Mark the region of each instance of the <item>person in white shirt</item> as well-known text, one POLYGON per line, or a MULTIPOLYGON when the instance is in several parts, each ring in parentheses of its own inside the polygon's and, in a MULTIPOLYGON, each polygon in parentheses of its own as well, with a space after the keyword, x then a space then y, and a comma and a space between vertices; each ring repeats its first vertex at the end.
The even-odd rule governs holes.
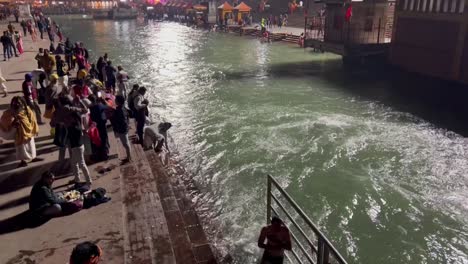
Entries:
POLYGON ((168 152, 169 150, 167 142, 167 132, 172 126, 172 124, 168 122, 159 122, 153 124, 149 126, 145 126, 144 130, 144 134, 143 145, 145 149, 153 149, 157 152, 161 152, 163 145, 164 145, 168 152))

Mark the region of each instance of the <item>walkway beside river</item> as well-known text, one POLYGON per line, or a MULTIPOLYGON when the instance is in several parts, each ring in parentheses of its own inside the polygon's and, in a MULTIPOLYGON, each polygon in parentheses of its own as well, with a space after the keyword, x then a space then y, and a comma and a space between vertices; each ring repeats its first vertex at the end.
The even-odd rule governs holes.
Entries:
MULTIPOLYGON (((216 263, 211 249, 190 198, 186 196, 184 186, 176 183, 170 178, 165 165, 160 161, 161 157, 152 151, 144 152, 140 145, 133 145, 134 162, 120 167, 119 160, 124 152, 111 129, 109 130, 111 158, 107 161, 89 165, 93 183, 92 188, 104 187, 113 200, 71 215, 52 219, 39 226, 31 226, 27 224, 26 213, 28 209, 29 194, 32 186, 44 171, 58 167, 58 149, 52 142, 50 135, 50 127, 47 123, 41 126, 36 142, 38 157, 43 160, 29 164, 24 168, 16 168, 19 162, 15 160, 15 150, 13 142, 5 141, 0 146, 0 248, 0 263, 35 263, 60 264, 67 263, 72 249, 77 244, 84 241, 90 241, 98 244, 103 250, 103 263, 117 264, 122 263, 216 263)), ((24 41, 25 52, 22 56, 0 64, 3 75, 8 81, 9 96, 5 98, 0 98, 0 110, 6 110, 13 96, 22 95, 21 85, 24 75, 37 67, 34 58, 39 47, 47 48, 50 42, 45 40, 33 43, 28 35, 24 41)), ((66 190, 69 186, 70 174, 59 175, 53 185, 56 191, 66 190)), ((134 134, 135 130, 131 129, 130 134, 134 134)))

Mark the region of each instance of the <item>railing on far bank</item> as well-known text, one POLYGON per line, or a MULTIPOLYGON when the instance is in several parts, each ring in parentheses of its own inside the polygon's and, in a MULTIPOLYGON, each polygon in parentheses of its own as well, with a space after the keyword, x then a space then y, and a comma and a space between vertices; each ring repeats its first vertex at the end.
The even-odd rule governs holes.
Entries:
POLYGON ((288 251, 286 256, 290 263, 300 263, 325 264, 333 263, 342 264, 347 264, 346 260, 344 259, 331 243, 323 234, 289 195, 270 174, 267 177, 267 222, 269 222, 273 213, 279 216, 286 216, 287 219, 283 217, 284 223, 292 223, 287 225, 290 230, 291 236, 293 240, 293 247, 290 256, 288 251), (299 219, 305 226, 306 230, 297 223, 299 219), (281 200, 286 201, 286 206, 281 200), (279 196, 275 196, 275 193, 279 193, 279 196), (292 212, 298 218, 293 217, 292 212), (298 232, 293 232, 293 228, 298 232), (276 205, 275 207, 272 202, 276 205))

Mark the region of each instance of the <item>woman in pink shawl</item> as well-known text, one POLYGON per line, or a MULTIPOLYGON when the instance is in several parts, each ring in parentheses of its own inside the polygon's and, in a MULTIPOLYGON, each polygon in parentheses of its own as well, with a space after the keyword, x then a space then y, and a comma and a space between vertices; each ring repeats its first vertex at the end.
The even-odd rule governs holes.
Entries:
POLYGON ((16 44, 18 52, 20 53, 18 54, 23 54, 24 52, 23 44, 23 40, 21 35, 22 34, 17 31, 15 31, 16 44))

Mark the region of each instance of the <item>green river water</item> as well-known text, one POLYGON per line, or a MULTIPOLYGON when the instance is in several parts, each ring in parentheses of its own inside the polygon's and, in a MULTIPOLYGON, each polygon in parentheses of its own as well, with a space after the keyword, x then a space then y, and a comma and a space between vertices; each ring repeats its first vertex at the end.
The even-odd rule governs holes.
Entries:
POLYGON ((464 137, 434 125, 386 100, 392 82, 357 69, 354 78, 344 74, 340 57, 330 54, 320 54, 280 43, 262 44, 258 40, 193 29, 174 23, 149 23, 58 19, 64 32, 74 40, 84 41, 94 56, 108 52, 115 65, 123 65, 134 80, 149 88, 152 116, 159 115, 173 123, 171 145, 179 154, 178 158, 200 191, 194 198, 200 213, 211 222, 212 239, 222 252, 230 253, 236 263, 254 263, 259 254, 256 241, 260 228, 265 222, 266 174, 273 174, 311 218, 329 238, 350 263, 468 263, 468 144, 464 137))

